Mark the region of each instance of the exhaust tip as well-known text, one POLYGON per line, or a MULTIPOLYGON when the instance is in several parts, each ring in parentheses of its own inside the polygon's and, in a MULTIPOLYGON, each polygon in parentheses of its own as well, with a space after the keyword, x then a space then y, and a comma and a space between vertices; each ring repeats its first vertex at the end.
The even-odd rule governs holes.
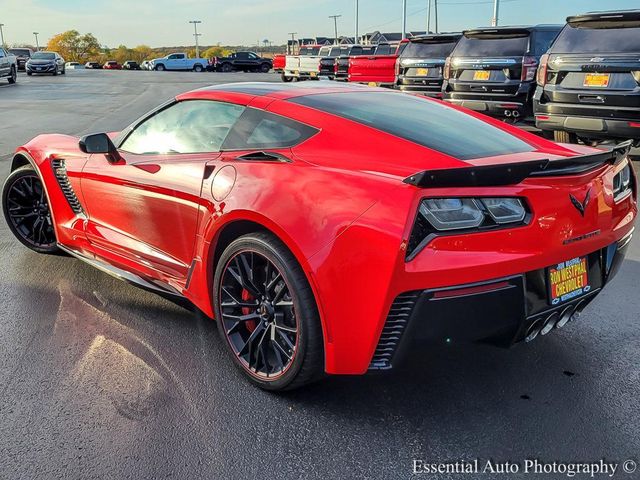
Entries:
POLYGON ((543 326, 540 332, 541 335, 546 335, 552 331, 555 327, 560 317, 559 312, 555 312, 549 316, 545 321, 543 326))
POLYGON ((568 306, 568 307, 564 309, 560 315, 560 318, 556 324, 556 328, 559 328, 557 329, 563 328, 566 324, 570 322, 575 312, 575 310, 572 306, 568 306))
POLYGON ((510 110, 506 110, 505 109, 504 114, 506 117, 511 117, 512 114, 510 110))
POLYGON ((518 118, 520 116, 520 112, 518 110, 514 110, 512 114, 512 115, 514 118, 518 118))
POLYGON ((525 342, 528 343, 534 340, 535 340, 540 333, 542 328, 542 323, 540 319, 538 319, 529 326, 526 332, 525 337, 525 342))

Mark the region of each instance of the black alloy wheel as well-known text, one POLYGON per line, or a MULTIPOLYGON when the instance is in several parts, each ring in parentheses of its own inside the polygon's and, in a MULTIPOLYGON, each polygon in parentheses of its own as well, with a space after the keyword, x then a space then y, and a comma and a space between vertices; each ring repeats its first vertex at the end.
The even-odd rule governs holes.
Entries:
POLYGON ((29 165, 18 169, 11 173, 5 183, 2 194, 2 205, 6 221, 12 232, 20 242, 31 249, 40 253, 54 253, 58 251, 53 222, 46 194, 42 183, 38 175, 29 165))
POLYGON ((216 269, 215 286, 215 308, 219 329, 227 344, 234 361, 254 383, 265 389, 274 390, 293 389, 314 380, 322 374, 323 357, 322 352, 322 332, 313 295, 302 270, 293 256, 280 241, 271 234, 261 233, 240 237, 225 250, 216 269))

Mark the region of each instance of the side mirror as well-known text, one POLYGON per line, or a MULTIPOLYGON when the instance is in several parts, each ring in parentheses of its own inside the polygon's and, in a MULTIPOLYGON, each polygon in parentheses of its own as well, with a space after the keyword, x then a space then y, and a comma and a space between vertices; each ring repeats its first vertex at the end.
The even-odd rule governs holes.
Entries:
POLYGON ((96 134, 92 134, 82 137, 79 142, 79 147, 82 152, 90 154, 104 154, 110 162, 115 163, 122 159, 116 147, 113 143, 108 135, 104 133, 98 133, 96 134))

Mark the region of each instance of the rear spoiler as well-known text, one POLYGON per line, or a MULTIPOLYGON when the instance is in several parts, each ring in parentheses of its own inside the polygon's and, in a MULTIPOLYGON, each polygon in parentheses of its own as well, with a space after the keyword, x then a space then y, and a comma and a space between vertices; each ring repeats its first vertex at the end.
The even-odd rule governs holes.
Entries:
POLYGON ((602 22, 635 22, 640 21, 640 10, 628 10, 626 11, 622 10, 620 11, 598 12, 592 12, 585 14, 566 17, 567 23, 575 25, 602 22))
POLYGON ((456 42, 462 37, 462 33, 447 33, 445 34, 432 34, 415 36, 410 38, 409 41, 411 43, 428 43, 432 44, 443 43, 449 43, 456 42))
POLYGON ((434 170, 429 170, 417 173, 405 179, 404 183, 423 188, 484 187, 514 185, 530 177, 542 177, 574 175, 589 171, 607 163, 615 165, 622 161, 628 154, 634 143, 631 139, 617 145, 611 150, 591 154, 575 156, 558 160, 545 159, 515 163, 434 170))

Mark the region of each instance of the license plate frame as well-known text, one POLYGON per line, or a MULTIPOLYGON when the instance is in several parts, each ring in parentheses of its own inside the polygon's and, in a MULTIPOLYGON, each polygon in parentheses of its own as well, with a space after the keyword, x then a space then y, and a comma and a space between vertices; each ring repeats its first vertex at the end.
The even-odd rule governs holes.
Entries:
POLYGON ((583 82, 583 87, 596 88, 608 88, 610 81, 610 73, 586 73, 583 82))
POLYGON ((591 290, 591 286, 589 276, 589 261, 588 256, 580 256, 548 267, 546 270, 546 278, 548 289, 548 303, 551 305, 559 305, 585 295, 591 290))
POLYGON ((475 70, 474 73, 473 80, 476 81, 489 81, 491 72, 488 70, 475 70))
POLYGON ((429 75, 429 68, 416 68, 416 76, 423 77, 428 77, 429 75))

